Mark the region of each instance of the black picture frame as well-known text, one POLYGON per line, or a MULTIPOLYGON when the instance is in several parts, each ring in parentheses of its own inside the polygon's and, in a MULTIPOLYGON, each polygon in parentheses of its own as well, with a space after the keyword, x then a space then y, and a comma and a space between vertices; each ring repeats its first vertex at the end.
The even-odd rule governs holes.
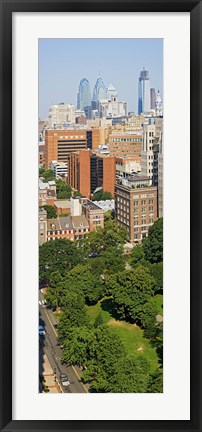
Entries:
POLYGON ((202 86, 201 68, 202 54, 202 6, 201 1, 189 0, 166 1, 158 0, 152 1, 146 0, 118 1, 99 1, 94 2, 80 1, 71 2, 66 0, 62 1, 50 0, 46 1, 34 0, 30 1, 6 0, 0 0, 1 56, 1 90, 0 94, 1 118, 1 125, 0 130, 1 136, 0 149, 1 179, 0 186, 1 194, 0 198, 1 208, 0 216, 1 224, 1 288, 0 292, 1 318, 1 342, 0 373, 1 395, 0 405, 1 421, 1 431, 101 431, 158 431, 201 431, 202 422, 200 409, 201 393, 201 367, 200 363, 201 343, 200 290, 200 258, 201 232, 200 228, 201 188, 201 157, 200 153, 201 137, 201 114, 202 86), (12 12, 62 12, 82 12, 190 12, 191 30, 191 176, 191 204, 190 208, 191 218, 191 337, 191 417, 189 421, 182 420, 174 421, 115 421, 55 421, 18 421, 12 420, 12 229, 12 176, 10 170, 12 163, 12 49, 12 12))

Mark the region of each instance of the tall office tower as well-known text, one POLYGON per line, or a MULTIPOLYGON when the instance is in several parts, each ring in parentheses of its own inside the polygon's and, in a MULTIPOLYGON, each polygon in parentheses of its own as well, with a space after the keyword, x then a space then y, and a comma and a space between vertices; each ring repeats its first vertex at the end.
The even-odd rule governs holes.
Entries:
POLYGON ((156 93, 154 88, 151 88, 150 91, 150 107, 152 110, 155 109, 156 105, 156 93))
POLYGON ((105 86, 103 81, 101 77, 99 76, 97 79, 96 83, 94 87, 93 94, 93 98, 92 102, 94 106, 95 104, 97 109, 98 107, 98 102, 103 99, 106 99, 107 94, 105 86))
POLYGON ((138 81, 138 114, 145 113, 149 112, 150 108, 150 89, 149 72, 143 68, 143 69, 140 73, 140 75, 138 81))
POLYGON ((83 78, 80 82, 79 86, 79 90, 77 96, 77 109, 85 110, 83 109, 91 106, 91 101, 90 88, 89 81, 85 78, 83 78))
POLYGON ((110 83, 108 88, 107 91, 107 97, 110 101, 112 96, 117 97, 117 91, 114 86, 110 83))

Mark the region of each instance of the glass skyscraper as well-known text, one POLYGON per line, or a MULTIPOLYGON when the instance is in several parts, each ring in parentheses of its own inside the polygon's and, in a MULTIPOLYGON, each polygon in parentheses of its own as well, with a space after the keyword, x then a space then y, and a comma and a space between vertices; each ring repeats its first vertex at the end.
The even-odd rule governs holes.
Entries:
POLYGON ((99 76, 96 81, 96 83, 94 87, 93 94, 93 103, 94 101, 97 105, 99 101, 103 99, 106 99, 107 95, 106 88, 103 81, 101 77, 99 76))
POLYGON ((91 98, 89 81, 85 78, 83 78, 80 82, 79 86, 79 90, 77 96, 77 109, 85 110, 83 109, 91 106, 91 98))
POLYGON ((144 67, 142 71, 140 71, 140 75, 138 81, 138 115, 142 114, 140 113, 145 113, 149 112, 150 108, 150 86, 149 73, 144 67))

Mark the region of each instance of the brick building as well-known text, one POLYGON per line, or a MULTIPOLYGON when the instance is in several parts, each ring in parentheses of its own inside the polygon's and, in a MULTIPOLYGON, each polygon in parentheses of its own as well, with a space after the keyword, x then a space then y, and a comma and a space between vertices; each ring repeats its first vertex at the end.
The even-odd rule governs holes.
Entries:
POLYGON ((125 227, 127 229, 131 243, 140 243, 148 234, 148 229, 157 219, 157 187, 152 186, 152 180, 147 177, 143 177, 136 175, 138 176, 131 176, 131 179, 123 181, 115 185, 115 213, 119 226, 125 227))
POLYGON ((96 128, 91 129, 47 129, 45 132, 45 148, 44 153, 45 165, 45 169, 49 169, 52 160, 67 163, 68 156, 71 152, 80 150, 89 149, 93 150, 97 149, 100 144, 100 130, 96 128))
POLYGON ((110 155, 115 156, 121 157, 124 156, 136 156, 141 157, 142 146, 143 136, 141 132, 121 132, 119 133, 113 133, 109 135, 109 137, 110 155))
POLYGON ((116 179, 116 170, 115 157, 92 152, 88 150, 82 150, 78 152, 72 152, 69 156, 69 164, 67 181, 73 189, 78 190, 80 193, 88 198, 92 197, 91 196, 98 187, 102 188, 105 191, 110 192, 114 197, 114 187, 116 179))

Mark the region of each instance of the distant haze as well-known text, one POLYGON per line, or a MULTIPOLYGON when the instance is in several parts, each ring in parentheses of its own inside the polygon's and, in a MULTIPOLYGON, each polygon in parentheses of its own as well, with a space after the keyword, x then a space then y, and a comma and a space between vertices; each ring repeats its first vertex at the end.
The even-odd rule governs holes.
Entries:
POLYGON ((39 39, 39 117, 43 119, 48 117, 48 111, 50 106, 62 102, 77 105, 77 94, 80 80, 83 78, 88 78, 91 88, 91 95, 97 78, 100 74, 107 88, 111 82, 118 91, 118 100, 127 102, 129 111, 137 112, 138 79, 140 71, 144 67, 149 71, 150 81, 150 87, 154 87, 157 92, 158 89, 163 100, 163 39, 39 39))

